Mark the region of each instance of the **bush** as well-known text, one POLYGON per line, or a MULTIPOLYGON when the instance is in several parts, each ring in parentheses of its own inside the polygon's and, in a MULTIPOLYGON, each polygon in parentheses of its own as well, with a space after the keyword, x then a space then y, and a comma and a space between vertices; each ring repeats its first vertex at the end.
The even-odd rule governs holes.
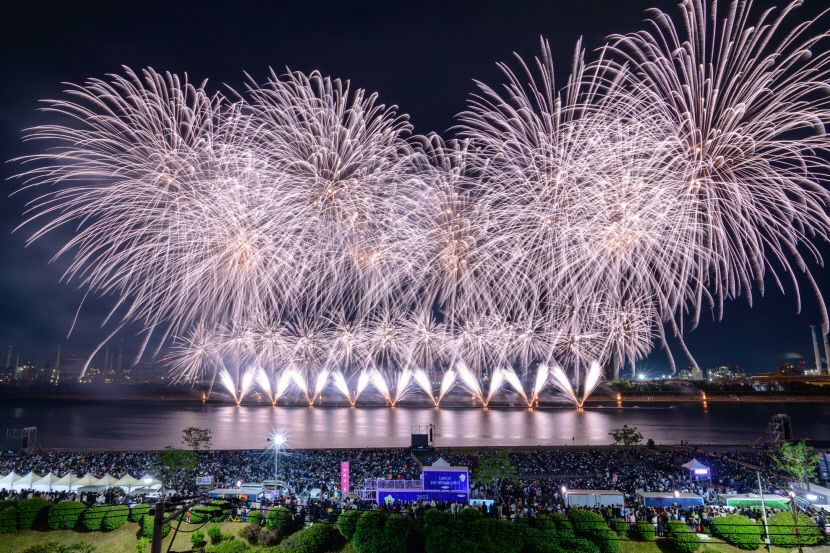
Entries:
POLYGON ((653 524, 649 522, 645 521, 637 521, 634 525, 632 529, 632 535, 635 539, 640 540, 650 540, 654 539, 655 535, 655 529, 653 524))
POLYGON ((248 524, 242 528, 239 532, 240 537, 244 539, 252 546, 259 545, 259 541, 260 527, 258 524, 248 524))
POLYGON ((461 510, 458 517, 459 520, 468 523, 472 522, 483 517, 482 513, 478 510, 472 507, 468 507, 461 510))
POLYGON ((197 551, 201 549, 206 546, 207 542, 205 539, 205 534, 198 529, 191 534, 191 538, 192 550, 197 551))
POLYGON ((671 549, 677 553, 693 553, 701 546, 701 541, 697 534, 688 527, 685 523, 678 521, 670 521, 668 525, 668 538, 671 544, 671 549))
POLYGON ((146 504, 137 504, 131 508, 129 518, 130 522, 140 522, 143 518, 150 510, 150 506, 146 504))
POLYGON ((260 545, 265 546, 275 546, 279 544, 284 536, 284 534, 278 529, 269 530, 265 528, 260 528, 258 539, 260 545))
POLYGON ((95 551, 95 546, 85 542, 81 542, 69 544, 61 544, 54 542, 47 542, 49 543, 34 545, 29 547, 22 552, 25 553, 91 553, 95 551))
POLYGON ((110 507, 103 505, 96 505, 83 512, 81 519, 81 526, 88 531, 100 531, 102 527, 103 521, 106 514, 110 507))
POLYGON ((145 553, 148 547, 150 542, 149 538, 141 536, 137 541, 136 546, 137 553, 145 553))
POLYGON ((340 533, 347 541, 351 541, 356 528, 357 521, 361 514, 361 511, 355 510, 348 510, 340 514, 337 520, 337 526, 340 533))
POLYGON ((590 537, 595 530, 607 529, 607 525, 603 517, 595 512, 582 509, 573 509, 568 514, 568 518, 573 526, 575 532, 577 536, 590 537))
POLYGON ((386 530, 386 516, 382 511, 363 511, 357 521, 356 528, 351 541, 354 548, 358 553, 385 553, 389 550, 386 530))
POLYGON ((199 505, 191 510, 191 523, 198 524, 209 522, 221 522, 225 518, 222 513, 222 509, 217 505, 210 504, 206 505, 199 505))
POLYGON ((575 537, 573 526, 567 516, 562 513, 555 513, 551 515, 551 520, 554 524, 557 532, 561 537, 575 537))
POLYGON ((525 549, 527 553, 563 553, 558 544, 558 536, 555 525, 552 520, 540 517, 536 519, 535 524, 526 530, 525 549))
MULTIPOLYGON (((796 547, 797 543, 795 532, 795 528, 791 512, 780 512, 771 517, 768 521, 768 528, 772 545, 786 547, 796 547)), ((798 530, 800 538, 801 544, 805 546, 817 545, 823 541, 821 530, 812 519, 801 513, 797 513, 797 518, 798 530)))
POLYGON ((252 510, 247 513, 247 520, 248 524, 255 525, 260 525, 263 518, 262 511, 258 510, 252 510))
POLYGON ((276 548, 276 552, 283 553, 322 553, 330 548, 336 542, 338 534, 336 530, 327 522, 318 522, 288 537, 276 548))
POLYGON ((223 537, 219 526, 215 525, 208 529, 207 534, 209 537, 212 545, 217 545, 222 541, 223 537))
POLYGON ((125 505, 117 505, 109 508, 104 517, 102 525, 102 530, 107 531, 115 530, 123 526, 127 521, 130 511, 129 507, 125 505))
POLYGON ((48 512, 47 521, 49 528, 54 529, 74 529, 77 525, 80 518, 86 507, 83 503, 75 501, 62 501, 52 507, 48 512))
POLYGON ((245 544, 241 541, 233 539, 227 539, 214 546, 207 549, 207 553, 243 553, 247 548, 245 544))
POLYGON ((714 536, 718 537, 740 549, 749 550, 753 550, 758 548, 760 544, 760 533, 756 522, 742 515, 729 515, 712 519, 710 524, 710 528, 714 536))
POLYGON ((277 528, 285 534, 289 533, 293 527, 293 515, 289 509, 282 507, 268 509, 266 516, 266 520, 265 527, 270 530, 277 528))
POLYGON ((560 547, 564 550, 570 553, 600 553, 599 548, 593 543, 587 539, 581 538, 568 537, 560 539, 560 547))
MULTIPOLYGON (((148 538, 152 538, 153 534, 154 520, 154 516, 148 514, 144 515, 141 521, 142 535, 148 538)), ((170 523, 165 523, 162 529, 162 537, 166 537, 169 533, 171 529, 170 523)))
POLYGON ((24 529, 32 528, 36 524, 45 522, 51 502, 41 497, 34 497, 34 498, 23 500, 19 502, 17 507, 18 515, 18 524, 19 528, 24 529))
POLYGON ((620 536, 625 535, 628 529, 628 524, 626 520, 622 518, 616 518, 609 521, 610 528, 620 536))
POLYGON ((602 528, 593 531, 593 534, 589 538, 599 549, 601 553, 620 553, 621 545, 619 537, 613 530, 606 528, 602 528))
POLYGON ((210 502, 210 506, 218 507, 218 513, 213 520, 213 522, 222 522, 228 519, 232 512, 232 507, 231 503, 225 500, 215 500, 210 502))
POLYGON ((0 533, 15 533, 18 529, 18 515, 16 501, 6 500, 0 502, 0 533))

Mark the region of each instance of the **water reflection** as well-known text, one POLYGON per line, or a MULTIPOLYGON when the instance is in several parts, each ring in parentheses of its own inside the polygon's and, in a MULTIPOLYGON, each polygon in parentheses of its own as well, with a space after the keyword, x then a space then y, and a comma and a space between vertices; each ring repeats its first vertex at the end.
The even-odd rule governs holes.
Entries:
POLYGON ((188 426, 203 426, 213 429, 213 446, 223 448, 265 448, 267 436, 277 428, 287 433, 293 448, 362 447, 403 447, 408 445, 412 427, 434 424, 438 446, 495 446, 596 445, 610 443, 608 432, 625 424, 636 426, 644 436, 658 443, 748 443, 754 441, 765 432, 768 419, 777 412, 790 414, 796 435, 830 440, 830 404, 725 404, 706 402, 683 404, 673 408, 656 408, 652 405, 618 407, 613 400, 606 408, 587 408, 581 412, 570 409, 501 409, 381 407, 323 407, 241 406, 164 402, 85 402, 36 400, 4 402, 0 407, 0 427, 38 426, 39 441, 47 448, 147 449, 181 445, 181 430, 188 426))

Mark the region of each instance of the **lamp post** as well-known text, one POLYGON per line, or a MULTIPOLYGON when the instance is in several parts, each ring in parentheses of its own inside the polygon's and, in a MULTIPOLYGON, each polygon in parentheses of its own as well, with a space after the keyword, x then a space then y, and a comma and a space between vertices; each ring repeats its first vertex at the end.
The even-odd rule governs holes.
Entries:
POLYGON ((772 553, 771 547, 771 543, 768 526, 767 520, 767 516, 765 506, 765 500, 761 480, 760 472, 756 471, 758 482, 759 493, 761 501, 763 521, 764 525, 765 537, 765 542, 768 549, 768 553, 772 553))
POLYGON ((279 455, 280 449, 284 446, 287 441, 287 436, 282 432, 277 432, 267 439, 273 443, 274 451, 274 474, 275 494, 277 491, 277 486, 279 467, 279 455))

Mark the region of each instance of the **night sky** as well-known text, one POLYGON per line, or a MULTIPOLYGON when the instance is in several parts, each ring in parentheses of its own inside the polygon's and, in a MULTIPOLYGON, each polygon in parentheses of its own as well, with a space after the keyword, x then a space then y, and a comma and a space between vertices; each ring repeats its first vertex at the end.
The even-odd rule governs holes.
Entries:
MULTIPOLYGON (((241 86, 244 71, 261 80, 270 68, 320 72, 350 80, 354 86, 380 92, 381 100, 409 114, 418 134, 436 130, 449 138, 454 115, 463 109, 476 79, 495 85, 503 81, 494 62, 511 60, 514 51, 528 59, 538 53, 540 34, 549 39, 564 79, 575 44, 581 34, 588 49, 599 47, 605 35, 640 30, 645 8, 656 7, 675 13, 674 2, 652 0, 506 1, 491 2, 398 2, 356 3, 267 2, 267 7, 231 2, 167 3, 154 7, 126 2, 45 4, 38 2, 6 2, 0 11, 0 156, 5 160, 33 152, 37 145, 20 143, 21 129, 49 120, 37 110, 39 99, 60 97, 64 81, 76 82, 118 71, 122 65, 188 74, 193 82, 208 78, 210 90, 241 86)), ((86 355, 108 332, 99 327, 112 298, 88 300, 81 311, 75 331, 67 342, 66 333, 83 295, 73 283, 59 283, 65 262, 48 263, 66 237, 57 233, 25 248, 26 230, 11 234, 33 192, 7 197, 0 210, 0 345, 16 344, 22 359, 44 363, 60 342, 65 352, 86 355)), ((769 288, 766 298, 755 297, 751 310, 744 298, 728 303, 724 322, 703 321, 687 340, 700 365, 734 364, 753 372, 772 369, 780 362, 805 357, 812 366, 812 351, 808 325, 819 322, 818 303, 811 290, 802 282, 803 311, 797 315, 794 291, 769 288)), ((667 371, 666 355, 657 350, 641 367, 656 375, 667 371)), ((822 0, 807 0, 794 19, 807 18, 822 9, 822 0)), ((830 290, 829 271, 813 265, 815 276, 825 292, 830 290)), ((19 171, 19 165, 10 161, 1 167, 4 180, 19 171)), ((122 334, 129 351, 139 341, 132 332, 122 334)), ((4 184, 9 195, 20 185, 12 179, 4 184)), ((688 364, 678 349, 674 351, 680 369, 688 364)), ((758 0, 756 10, 774 4, 758 0)), ((830 257, 830 247, 823 246, 824 257, 830 257)))

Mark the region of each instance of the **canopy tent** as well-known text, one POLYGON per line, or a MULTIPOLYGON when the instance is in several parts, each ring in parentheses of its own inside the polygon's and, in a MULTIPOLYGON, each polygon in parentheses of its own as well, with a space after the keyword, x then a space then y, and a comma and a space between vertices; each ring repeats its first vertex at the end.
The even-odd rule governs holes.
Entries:
POLYGON ((13 471, 0 478, 0 489, 12 490, 12 487, 14 483, 22 477, 13 471))
POLYGON ((79 480, 78 477, 73 474, 67 474, 60 478, 56 481, 52 483, 52 491, 71 491, 76 488, 76 482, 79 480))
POLYGON ((624 497, 623 493, 615 490, 566 490, 565 495, 565 502, 567 506, 587 507, 624 505, 624 497))
POLYGON ((92 486, 98 488, 108 489, 115 486, 118 479, 108 473, 106 473, 103 477, 97 479, 93 482, 92 486))
POLYGON ((142 480, 134 477, 128 473, 125 473, 124 476, 117 480, 113 485, 114 486, 122 488, 128 494, 135 489, 143 486, 144 484, 142 480))
POLYGON ((35 472, 31 472, 13 481, 11 489, 13 490, 20 491, 30 489, 32 489, 33 482, 40 479, 40 476, 34 473, 35 472))
POLYGON ((31 486, 33 490, 40 491, 44 491, 48 492, 53 490, 53 485, 61 479, 55 474, 51 472, 46 475, 34 481, 31 486))
POLYGON ((690 472, 694 475, 698 477, 702 477, 707 478, 711 475, 709 467, 708 467, 699 461, 694 457, 692 460, 680 466, 690 472))
POLYGON ((143 486, 151 490, 159 490, 162 486, 162 482, 159 480, 154 478, 149 475, 144 475, 141 479, 143 486), (149 480, 149 483, 146 481, 149 480))
POLYGON ((84 487, 90 487, 94 486, 97 479, 89 473, 87 473, 81 477, 77 477, 77 478, 72 484, 71 489, 78 489, 84 487))

